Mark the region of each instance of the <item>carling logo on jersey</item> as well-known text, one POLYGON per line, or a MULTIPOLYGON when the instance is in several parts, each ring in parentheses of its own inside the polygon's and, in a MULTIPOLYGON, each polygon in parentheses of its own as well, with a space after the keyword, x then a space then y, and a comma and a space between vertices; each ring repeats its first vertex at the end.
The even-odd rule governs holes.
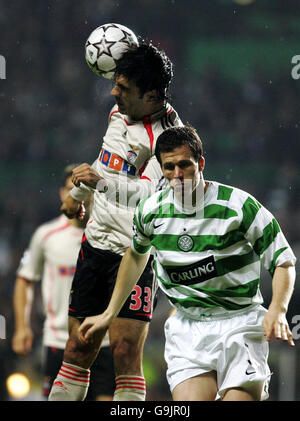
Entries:
POLYGON ((200 283, 217 276, 217 272, 214 257, 210 256, 206 258, 193 264, 187 266, 173 267, 165 267, 166 270, 172 282, 185 285, 190 285, 200 283))

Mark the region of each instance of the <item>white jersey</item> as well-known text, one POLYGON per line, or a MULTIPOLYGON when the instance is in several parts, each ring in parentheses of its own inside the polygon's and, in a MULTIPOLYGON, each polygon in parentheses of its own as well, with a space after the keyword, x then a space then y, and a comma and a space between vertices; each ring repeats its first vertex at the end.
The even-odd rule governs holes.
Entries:
POLYGON ((198 208, 183 209, 174 196, 174 191, 170 187, 141 201, 134 216, 135 234, 132 241, 132 248, 139 254, 145 254, 152 245, 156 249, 155 270, 159 285, 173 305, 188 317, 198 320, 228 316, 244 311, 263 302, 259 287, 261 263, 273 276, 275 268, 287 261, 295 263, 296 259, 277 222, 271 213, 249 194, 239 189, 211 181, 203 200, 198 208))
MULTIPOLYGON (((102 147, 98 158, 93 165, 94 169, 109 182, 109 187, 107 193, 101 193, 95 189, 93 210, 85 231, 86 236, 88 241, 93 247, 112 251, 122 255, 130 243, 133 234, 132 229, 132 221, 134 210, 139 200, 154 192, 156 186, 162 175, 161 168, 154 155, 157 137, 164 130, 168 127, 182 125, 178 115, 168 103, 164 109, 139 121, 134 121, 119 112, 118 107, 114 106, 109 116, 108 128, 103 140, 102 147)), ((82 184, 79 188, 74 188, 71 192, 72 197, 81 202, 91 190, 82 184)))
POLYGON ((40 226, 34 233, 30 242, 29 248, 25 253, 18 268, 17 275, 22 277, 31 281, 42 281, 41 288, 45 318, 43 336, 43 344, 46 346, 52 346, 63 349, 68 338, 68 310, 70 290, 83 233, 83 229, 72 226, 64 215, 40 226))

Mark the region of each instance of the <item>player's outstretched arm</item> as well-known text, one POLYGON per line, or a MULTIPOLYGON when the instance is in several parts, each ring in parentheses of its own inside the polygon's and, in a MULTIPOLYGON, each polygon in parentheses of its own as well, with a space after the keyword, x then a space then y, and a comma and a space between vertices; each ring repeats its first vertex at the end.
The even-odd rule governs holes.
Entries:
POLYGON ((132 291, 133 288, 139 279, 146 265, 149 258, 149 253, 142 255, 138 255, 129 247, 123 257, 119 268, 116 282, 110 302, 105 312, 99 315, 86 318, 79 328, 79 332, 81 339, 85 342, 92 342, 94 333, 102 330, 106 330, 119 313, 123 305, 132 291))
POLYGON ((21 277, 17 277, 14 290, 13 303, 14 307, 15 325, 15 329, 12 341, 12 347, 15 353, 26 356, 30 352, 32 347, 33 337, 32 331, 30 325, 30 318, 33 296, 33 283, 21 277))
POLYGON ((269 341, 273 335, 277 339, 281 339, 288 342, 290 346, 294 346, 292 335, 286 317, 287 310, 293 291, 295 279, 295 267, 291 262, 287 262, 280 266, 276 267, 273 278, 272 285, 273 290, 272 299, 266 315, 264 318, 263 323, 264 332, 267 340, 269 341))

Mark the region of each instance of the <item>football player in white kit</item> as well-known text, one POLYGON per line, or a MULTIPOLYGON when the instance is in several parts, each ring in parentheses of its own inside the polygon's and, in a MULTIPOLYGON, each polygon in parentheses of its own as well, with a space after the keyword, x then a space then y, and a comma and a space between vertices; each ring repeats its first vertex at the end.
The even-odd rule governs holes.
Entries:
POLYGON ((195 129, 188 126, 169 128, 158 137, 156 153, 165 177, 170 183, 169 187, 141 201, 136 210, 134 218, 135 235, 120 265, 115 288, 109 306, 103 314, 85 319, 80 328, 83 340, 89 343, 94 334, 106 330, 126 299, 148 260, 150 247, 156 250, 154 267, 159 285, 177 311, 165 323, 166 344, 165 357, 168 366, 167 377, 174 401, 205 400, 212 401, 219 397, 226 401, 263 400, 268 397, 268 385, 271 375, 268 365, 268 342, 273 336, 295 346, 286 316, 295 280, 295 257, 274 216, 252 196, 242 190, 213 181, 204 180, 203 173, 205 163, 201 141, 195 129), (259 287, 261 265, 272 274, 273 295, 268 311, 262 306, 263 300, 259 287))
MULTIPOLYGON (((14 294, 15 328, 12 345, 15 352, 20 355, 26 355, 32 350, 33 336, 30 319, 32 300, 34 292, 34 282, 41 280, 42 299, 45 318, 43 328, 43 362, 44 378, 42 394, 47 397, 53 382, 61 366, 65 345, 68 338, 68 308, 71 285, 84 230, 89 214, 90 200, 78 211, 82 213, 80 219, 69 220, 64 214, 42 225, 34 232, 28 249, 24 254, 17 272, 14 294)), ((96 359, 91 377, 91 386, 87 400, 111 400, 115 386, 112 356, 110 351, 107 337, 101 352, 106 356, 104 367, 99 367, 99 363, 96 359)), ((71 180, 72 172, 76 165, 69 165, 64 169, 63 185, 60 189, 60 196, 62 203, 68 193, 74 186, 71 180)))
MULTIPOLYGON (((167 101, 168 89, 173 75, 172 64, 163 51, 148 43, 143 42, 136 48, 129 49, 117 63, 114 86, 110 94, 117 100, 109 116, 108 126, 98 158, 92 166, 84 163, 74 170, 72 180, 76 187, 72 190, 61 208, 69 218, 77 214, 80 203, 90 192, 94 191, 94 204, 91 217, 86 227, 84 241, 79 255, 72 287, 72 294, 69 312, 71 331, 65 350, 62 368, 50 393, 49 400, 83 400, 88 388, 89 369, 99 350, 103 335, 99 335, 92 344, 86 344, 79 338, 78 329, 82 321, 87 317, 102 313, 108 304, 114 285, 120 261, 132 238, 132 218, 135 206, 128 207, 128 203, 146 196, 162 177, 161 169, 154 155, 156 140, 160 133, 168 127, 182 124, 175 111, 167 101), (65 372, 72 373, 72 380, 65 376, 65 372)), ((146 385, 142 365, 143 348, 152 314, 156 289, 150 264, 148 264, 140 280, 109 330, 111 348, 113 352, 116 377, 116 389, 113 400, 122 401, 143 401, 146 397, 146 385)))

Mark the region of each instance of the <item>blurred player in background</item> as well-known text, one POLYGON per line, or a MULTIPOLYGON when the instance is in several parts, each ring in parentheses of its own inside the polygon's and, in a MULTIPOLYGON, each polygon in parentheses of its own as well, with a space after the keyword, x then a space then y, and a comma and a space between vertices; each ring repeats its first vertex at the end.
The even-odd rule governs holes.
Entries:
MULTIPOLYGON (((152 184, 156 185, 162 176, 161 169, 154 155, 156 140, 159 134, 168 127, 182 124, 176 113, 167 101, 168 89, 173 75, 172 64, 164 52, 149 43, 141 43, 139 47, 128 50, 117 63, 114 86, 111 92, 117 103, 111 110, 107 131, 104 137, 100 155, 93 165, 83 164, 74 170, 72 180, 77 187, 72 190, 61 208, 69 218, 76 217, 81 201, 94 190, 94 206, 90 220, 85 231, 85 240, 82 245, 72 286, 72 297, 69 311, 71 331, 65 350, 62 369, 78 374, 77 381, 63 378, 63 370, 59 373, 50 393, 49 400, 83 400, 88 388, 89 369, 97 354, 103 337, 102 333, 93 344, 86 344, 79 338, 78 329, 82 321, 87 317, 102 313, 108 304, 114 285, 120 261, 132 238, 132 219, 134 208, 129 209, 126 202, 134 198, 138 200, 151 192, 152 184), (125 196, 125 203, 115 198, 125 196), (110 200, 113 195, 117 203, 110 200)), ((146 397, 146 385, 142 365, 143 349, 153 311, 153 303, 156 291, 152 268, 148 264, 139 282, 109 330, 111 348, 113 352, 116 377, 116 389, 113 400, 124 401, 144 401, 146 397)))
MULTIPOLYGON (((43 396, 47 397, 53 382, 60 368, 63 357, 63 352, 68 336, 68 308, 71 284, 75 270, 76 262, 86 222, 89 216, 91 203, 89 196, 86 202, 79 207, 79 218, 70 220, 62 215, 40 226, 33 235, 28 249, 24 254, 17 272, 14 295, 15 331, 12 344, 14 350, 17 354, 26 356, 31 351, 33 343, 33 334, 31 328, 30 317, 34 291, 34 282, 42 280, 41 288, 45 318, 43 329, 43 367, 44 371, 43 396)), ((115 388, 113 362, 107 337, 103 345, 101 362, 96 360, 92 369, 91 378, 91 387, 86 400, 111 400, 115 388)), ((60 196, 62 203, 69 192, 74 186, 71 180, 73 170, 76 165, 69 165, 64 169, 63 185, 60 189, 60 196)))
POLYGON ((295 346, 286 316, 295 281, 295 256, 273 215, 250 195, 242 190, 213 181, 204 181, 203 172, 205 165, 201 139, 192 127, 174 127, 162 132, 157 141, 156 155, 161 164, 164 175, 170 184, 168 188, 156 193, 142 201, 137 208, 134 219, 135 235, 120 265, 115 289, 108 309, 102 315, 87 318, 80 327, 82 339, 89 343, 95 333, 105 331, 119 311, 147 262, 151 245, 156 249, 155 270, 160 287, 177 310, 165 323, 165 356, 168 365, 167 376, 174 401, 199 400, 213 401, 219 396, 226 401, 244 401, 263 400, 268 397, 268 386, 271 374, 268 365, 268 342, 272 336, 287 341, 289 345, 295 346), (272 274, 273 299, 267 311, 263 306, 263 298, 259 289, 261 265, 272 274))

